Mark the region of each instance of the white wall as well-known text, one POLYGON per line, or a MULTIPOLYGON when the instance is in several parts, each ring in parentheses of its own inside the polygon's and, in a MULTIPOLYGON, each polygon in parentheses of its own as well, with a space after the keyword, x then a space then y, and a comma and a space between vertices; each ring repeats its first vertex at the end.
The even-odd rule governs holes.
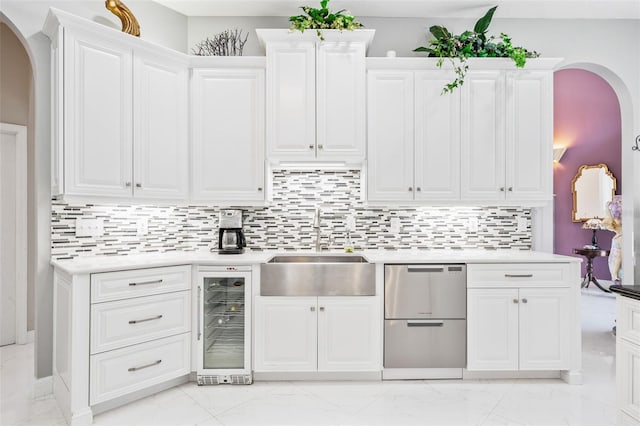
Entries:
MULTIPOLYGON (((105 9, 103 0, 69 1, 45 1, 1 0, 0 5, 0 20, 8 25, 22 38, 32 63, 34 77, 33 102, 34 108, 33 115, 34 119, 33 132, 35 148, 29 159, 34 171, 34 194, 30 194, 35 215, 35 226, 29 230, 37 242, 35 258, 29 269, 33 274, 35 282, 35 327, 36 331, 35 348, 35 377, 40 378, 50 376, 52 372, 52 320, 53 314, 52 273, 50 263, 50 163, 50 40, 41 32, 49 7, 55 7, 115 28, 121 28, 119 19, 105 9)), ((147 1, 126 1, 127 4, 139 21, 141 28, 141 38, 181 51, 186 51, 187 18, 155 3, 147 1)))

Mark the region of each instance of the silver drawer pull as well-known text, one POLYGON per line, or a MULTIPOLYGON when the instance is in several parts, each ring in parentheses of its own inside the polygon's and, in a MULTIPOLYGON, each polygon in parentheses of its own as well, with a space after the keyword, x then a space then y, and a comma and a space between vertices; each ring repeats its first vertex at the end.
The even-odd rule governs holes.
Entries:
POLYGON ((510 278, 529 278, 533 277, 533 274, 505 274, 505 277, 510 278))
POLYGON ((444 272, 444 268, 442 267, 437 268, 421 267, 416 267, 408 266, 407 269, 408 272, 444 272))
POLYGON ((154 362, 144 365, 141 366, 128 368, 128 371, 131 372, 137 371, 143 369, 157 365, 161 363, 162 361, 161 359, 154 362))
POLYGON ((444 325, 444 321, 434 320, 416 320, 412 321, 407 321, 407 326, 410 327, 441 327, 444 325))
POLYGON ((142 282, 135 282, 129 283, 129 286, 148 285, 151 284, 158 284, 163 282, 162 278, 157 280, 148 281, 142 282))
POLYGON ((131 324, 135 324, 149 321, 156 320, 163 318, 163 315, 159 315, 152 317, 143 319, 135 320, 131 320, 127 323, 131 324))

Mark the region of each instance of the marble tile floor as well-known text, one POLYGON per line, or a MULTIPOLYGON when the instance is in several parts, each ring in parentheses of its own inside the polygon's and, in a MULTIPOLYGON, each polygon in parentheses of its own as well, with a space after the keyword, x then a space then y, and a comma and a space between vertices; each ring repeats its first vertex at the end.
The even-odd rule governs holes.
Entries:
MULTIPOLYGON (((200 387, 189 383, 95 416, 94 425, 138 425, 395 425, 616 425, 615 394, 615 339, 611 331, 615 318, 615 297, 590 288, 583 290, 582 303, 584 384, 580 386, 568 385, 559 380, 396 381, 374 382, 259 382, 249 386, 218 386, 200 387)), ((33 387, 33 344, 19 346, 13 345, 0 348, 0 425, 65 425, 64 420, 52 396, 34 400, 30 395, 33 387)))

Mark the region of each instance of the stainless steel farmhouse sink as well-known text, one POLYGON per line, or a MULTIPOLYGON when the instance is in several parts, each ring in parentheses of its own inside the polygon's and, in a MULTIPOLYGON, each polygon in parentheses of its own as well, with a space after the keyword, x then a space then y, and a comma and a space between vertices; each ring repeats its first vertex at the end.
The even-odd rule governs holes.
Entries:
POLYGON ((375 265, 368 263, 364 257, 356 255, 283 255, 274 257, 266 263, 261 265, 260 290, 261 296, 362 296, 375 295, 375 265))

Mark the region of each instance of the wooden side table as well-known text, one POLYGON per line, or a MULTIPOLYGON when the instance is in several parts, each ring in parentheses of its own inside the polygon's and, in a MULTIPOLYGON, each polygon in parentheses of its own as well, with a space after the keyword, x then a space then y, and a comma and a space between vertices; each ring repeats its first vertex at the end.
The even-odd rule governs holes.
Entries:
POLYGON ((610 293, 610 291, 599 284, 596 278, 593 273, 593 259, 597 257, 605 257, 609 255, 610 251, 608 250, 597 249, 579 248, 574 248, 573 251, 576 255, 577 254, 584 256, 587 260, 586 270, 586 274, 581 284, 581 288, 588 287, 591 282, 592 282, 600 289, 605 292, 610 293))

